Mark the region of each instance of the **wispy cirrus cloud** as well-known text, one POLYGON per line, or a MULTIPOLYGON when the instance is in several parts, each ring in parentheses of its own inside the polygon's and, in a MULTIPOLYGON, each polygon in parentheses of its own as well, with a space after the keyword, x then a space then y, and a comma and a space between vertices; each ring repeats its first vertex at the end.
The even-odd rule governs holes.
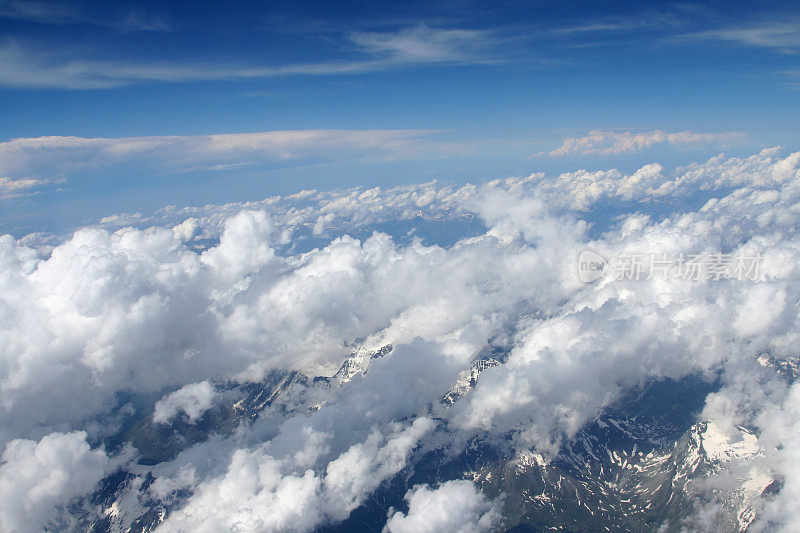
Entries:
POLYGON ((434 28, 424 25, 420 25, 391 32, 349 32, 342 37, 341 47, 353 51, 357 57, 335 58, 323 61, 273 65, 217 62, 178 63, 161 61, 143 61, 139 62, 89 58, 55 51, 31 50, 11 40, 0 46, 0 85, 23 88, 103 89, 145 82, 184 82, 255 79, 303 75, 316 76, 354 74, 417 66, 489 63, 498 60, 494 54, 499 42, 490 31, 434 28))
POLYGON ((800 24, 796 22, 762 24, 744 27, 714 29, 681 36, 682 39, 693 39, 712 40, 735 43, 739 45, 771 49, 784 53, 796 53, 800 48, 800 24))
POLYGON ((655 130, 637 133, 593 130, 586 135, 568 138, 557 148, 548 152, 542 152, 536 155, 547 155, 554 157, 573 155, 587 155, 600 154, 604 155, 632 153, 658 145, 685 146, 708 145, 726 145, 743 138, 744 134, 737 132, 707 133, 698 133, 687 131, 675 132, 671 133, 661 130, 655 130))
POLYGON ((433 28, 426 25, 421 25, 394 32, 353 32, 349 34, 349 39, 368 53, 379 55, 396 62, 428 62, 432 63, 451 62, 467 62, 471 63, 491 60, 488 52, 496 39, 491 32, 484 30, 451 29, 433 28))
POLYGON ((0 0, 0 18, 44 24, 61 25, 73 24, 97 26, 122 31, 170 31, 170 26, 166 21, 158 16, 138 10, 130 10, 117 17, 101 17, 95 14, 87 13, 78 3, 33 1, 27 0, 0 0))

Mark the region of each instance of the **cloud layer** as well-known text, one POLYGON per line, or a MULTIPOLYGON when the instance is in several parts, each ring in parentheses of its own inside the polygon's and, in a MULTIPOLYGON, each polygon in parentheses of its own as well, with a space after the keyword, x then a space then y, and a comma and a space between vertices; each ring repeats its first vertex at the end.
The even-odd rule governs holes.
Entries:
POLYGON ((567 138, 561 146, 547 153, 550 157, 555 157, 571 155, 610 154, 621 154, 632 153, 659 145, 669 145, 677 147, 688 147, 695 148, 699 145, 723 146, 741 139, 743 134, 735 132, 713 133, 695 133, 687 131, 670 133, 660 130, 656 130, 637 133, 594 130, 584 136, 567 138))
POLYGON ((418 155, 421 150, 432 151, 434 147, 426 147, 433 132, 413 130, 299 130, 249 133, 188 136, 167 136, 120 138, 92 138, 55 136, 14 139, 0 143, 0 172, 9 177, 0 182, 0 190, 36 186, 37 182, 21 181, 32 176, 59 177, 136 162, 138 170, 150 166, 162 171, 185 171, 194 169, 225 170, 238 166, 297 160, 306 162, 318 160, 340 160, 364 157, 385 158, 406 157, 410 154, 418 155))
MULTIPOLYGON (((327 378, 325 387, 281 377, 291 393, 250 423, 198 442, 153 467, 131 465, 140 487, 148 473, 157 481, 143 492, 175 503, 162 527, 167 530, 305 531, 340 522, 421 453, 441 445, 458 449, 477 434, 498 435, 508 448, 549 455, 629 389, 655 379, 721 375, 722 388, 708 399, 703 416, 716 421, 717 432, 734 434, 737 426, 753 427, 760 460, 752 466, 785 483, 777 498, 757 503, 760 528, 789 530, 798 518, 793 502, 800 486, 795 437, 800 427, 797 387, 764 370, 758 356, 792 357, 800 340, 800 239, 800 153, 784 154, 773 148, 743 159, 719 157, 670 172, 654 163, 628 174, 614 170, 498 180, 481 186, 441 187, 436 184, 328 193, 310 191, 262 202, 107 220, 98 227, 83 228, 54 245, 0 236, 0 447, 4 448, 2 490, 16 498, 0 511, 2 529, 35 530, 62 517, 64 507, 89 491, 122 456, 103 448, 124 433, 128 419, 198 423, 216 408, 216 384, 251 383, 293 371, 327 378), (691 280, 676 278, 582 283, 575 272, 578 254, 587 247, 607 257, 631 254, 755 253, 763 261, 757 280, 691 280), (495 350, 505 354, 502 363, 483 370, 476 384, 449 407, 439 400, 460 383, 480 354, 495 350), (447 240, 440 231, 456 223, 459 237, 447 240), (335 374, 347 356, 354 372, 335 374)), ((395 510, 386 526, 388 531, 418 530, 419 522, 462 531, 489 529, 502 520, 497 502, 482 496, 468 480, 414 488, 406 497, 407 510, 395 510)), ((131 521, 142 497, 132 483, 127 507, 99 508, 94 512, 131 521)), ((202 138, 202 146, 235 151, 261 139, 202 138)), ((99 143, 101 152, 142 148, 99 143)))

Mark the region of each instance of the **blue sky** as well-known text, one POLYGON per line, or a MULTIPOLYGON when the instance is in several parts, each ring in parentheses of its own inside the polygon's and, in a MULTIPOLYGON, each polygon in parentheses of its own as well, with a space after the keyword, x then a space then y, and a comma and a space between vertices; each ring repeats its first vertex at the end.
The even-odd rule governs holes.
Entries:
POLYGON ((800 138, 800 8, 793 2, 750 3, 440 2, 384 2, 155 3, 0 1, 0 232, 65 231, 116 213, 152 210, 171 203, 177 206, 252 200, 309 188, 325 189, 420 182, 425 180, 480 181, 511 175, 614 167, 629 170, 652 161, 674 166, 718 154, 747 155, 769 145, 797 149, 800 138))

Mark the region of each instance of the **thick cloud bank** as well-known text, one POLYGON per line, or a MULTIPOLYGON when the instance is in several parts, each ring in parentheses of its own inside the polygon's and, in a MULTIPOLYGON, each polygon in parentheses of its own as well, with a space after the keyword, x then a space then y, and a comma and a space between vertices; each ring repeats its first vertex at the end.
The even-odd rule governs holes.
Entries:
POLYGON ((91 450, 84 432, 77 431, 66 434, 53 433, 36 442, 19 438, 9 442, 6 446, 0 466, 0 524, 5 531, 39 530, 57 516, 59 506, 90 490, 100 481, 109 462, 103 450, 91 450))
MULTIPOLYGON (((476 435, 493 436, 512 452, 537 452, 544 460, 627 391, 657 379, 698 375, 721 384, 707 399, 701 418, 712 421, 720 442, 736 442, 737 428, 748 427, 753 455, 725 455, 731 483, 781 480, 775 498, 752 500, 752 529, 789 531, 800 519, 795 503, 800 492, 800 389, 767 362, 792 360, 800 343, 800 152, 786 155, 773 148, 744 159, 719 157, 668 173, 656 163, 628 175, 613 169, 500 180, 479 186, 443 187, 436 184, 332 193, 307 192, 252 204, 164 211, 153 217, 121 216, 54 242, 40 236, 0 237, 0 415, 0 530, 33 531, 52 523, 69 528, 75 504, 126 527, 153 501, 162 502, 161 528, 170 531, 306 531, 340 522, 430 450, 459 451, 476 435), (135 479, 113 504, 85 499, 118 466, 135 479), (610 262, 609 271, 589 284, 580 280, 578 257, 587 249, 610 262), (715 276, 713 257, 757 259, 757 268, 715 276), (672 258, 677 269, 687 257, 706 258, 699 276, 657 269, 656 259, 672 258), (147 449, 163 432, 172 449, 147 449), (612 268, 636 260, 635 276, 612 268), (269 393, 248 395, 252 385, 260 383, 269 393)), ((478 531, 504 527, 500 500, 484 496, 465 476, 434 486, 416 485, 385 523, 386 531, 478 531)), ((698 513, 695 526, 709 517, 698 513)))

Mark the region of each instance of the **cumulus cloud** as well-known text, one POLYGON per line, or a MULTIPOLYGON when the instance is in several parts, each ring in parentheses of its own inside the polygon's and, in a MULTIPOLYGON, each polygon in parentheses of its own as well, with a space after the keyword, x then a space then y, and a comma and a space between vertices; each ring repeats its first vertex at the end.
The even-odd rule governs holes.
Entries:
POLYGON ((562 145, 546 154, 552 157, 558 157, 570 155, 609 154, 619 154, 632 153, 659 145, 667 145, 679 147, 694 147, 701 145, 725 146, 742 138, 743 134, 735 132, 713 133, 696 133, 687 131, 679 132, 669 132, 658 130, 637 133, 594 130, 584 136, 567 138, 562 145))
MULTIPOLYGON (((154 411, 159 422, 183 412, 192 421, 215 402, 215 390, 279 380, 287 394, 246 424, 197 442, 163 463, 135 471, 140 487, 148 473, 156 479, 146 494, 172 501, 166 530, 307 530, 344 520, 386 482, 414 465, 414 458, 437 447, 458 449, 476 435, 494 434, 505 447, 550 454, 626 391, 655 379, 721 375, 721 387, 703 412, 732 443, 736 425, 751 427, 770 476, 784 476, 787 497, 795 493, 796 452, 787 439, 799 426, 795 388, 757 366, 758 353, 790 358, 798 343, 800 247, 796 234, 800 201, 800 153, 785 155, 772 148, 746 158, 715 158, 670 172, 653 163, 628 174, 615 170, 499 180, 478 186, 446 187, 434 184, 321 193, 309 191, 257 203, 162 211, 84 228, 45 249, 8 236, 0 237, 0 438, 12 465, 34 461, 37 442, 48 450, 66 438, 76 463, 88 462, 86 482, 53 489, 37 508, 50 521, 64 501, 91 490, 107 464, 98 443, 128 435, 127 415, 136 421, 154 411), (576 275, 576 256, 588 247, 609 258, 627 254, 756 253, 762 258, 758 277, 746 280, 604 279, 585 285, 576 275), (481 225, 442 244, 403 230, 392 237, 391 223, 413 220, 416 228, 478 219, 481 225), (450 408, 441 401, 482 353, 504 353, 450 408), (750 385, 743 383, 758 370, 760 379, 750 385)), ((392 515, 388 530, 412 529, 420 522, 476 531, 495 522, 495 506, 464 481, 447 479, 437 486, 413 488, 407 495, 408 511, 392 515)), ((756 509, 772 526, 789 528, 788 501, 782 496, 756 509)), ((37 482, 17 473, 1 479, 22 495, 37 482)))
POLYGON ((419 441, 433 426, 432 420, 420 417, 412 424, 387 435, 373 431, 364 442, 353 446, 328 464, 324 475, 317 476, 311 469, 291 474, 291 466, 266 454, 263 448, 255 451, 238 450, 234 454, 225 475, 206 484, 191 498, 186 506, 161 526, 164 531, 209 531, 228 530, 251 531, 309 531, 326 521, 341 521, 383 481, 400 470, 404 465, 409 454, 419 441))
POLYGON ((155 423, 167 423, 172 417, 184 412, 188 421, 193 423, 207 410, 212 406, 217 394, 213 386, 207 380, 196 384, 187 385, 156 402, 153 417, 155 423))
POLYGON ((446 531, 462 533, 474 533, 491 530, 496 527, 500 517, 498 510, 471 482, 455 480, 447 482, 434 489, 424 486, 417 486, 406 494, 409 509, 408 513, 396 512, 389 519, 384 529, 385 533, 420 533, 446 531))
POLYGON ((0 525, 5 532, 34 532, 42 530, 58 517, 59 510, 73 498, 93 488, 103 476, 110 461, 102 450, 91 450, 86 440, 86 432, 77 431, 68 433, 53 433, 44 437, 38 442, 22 439, 13 440, 6 445, 0 465, 0 525))

